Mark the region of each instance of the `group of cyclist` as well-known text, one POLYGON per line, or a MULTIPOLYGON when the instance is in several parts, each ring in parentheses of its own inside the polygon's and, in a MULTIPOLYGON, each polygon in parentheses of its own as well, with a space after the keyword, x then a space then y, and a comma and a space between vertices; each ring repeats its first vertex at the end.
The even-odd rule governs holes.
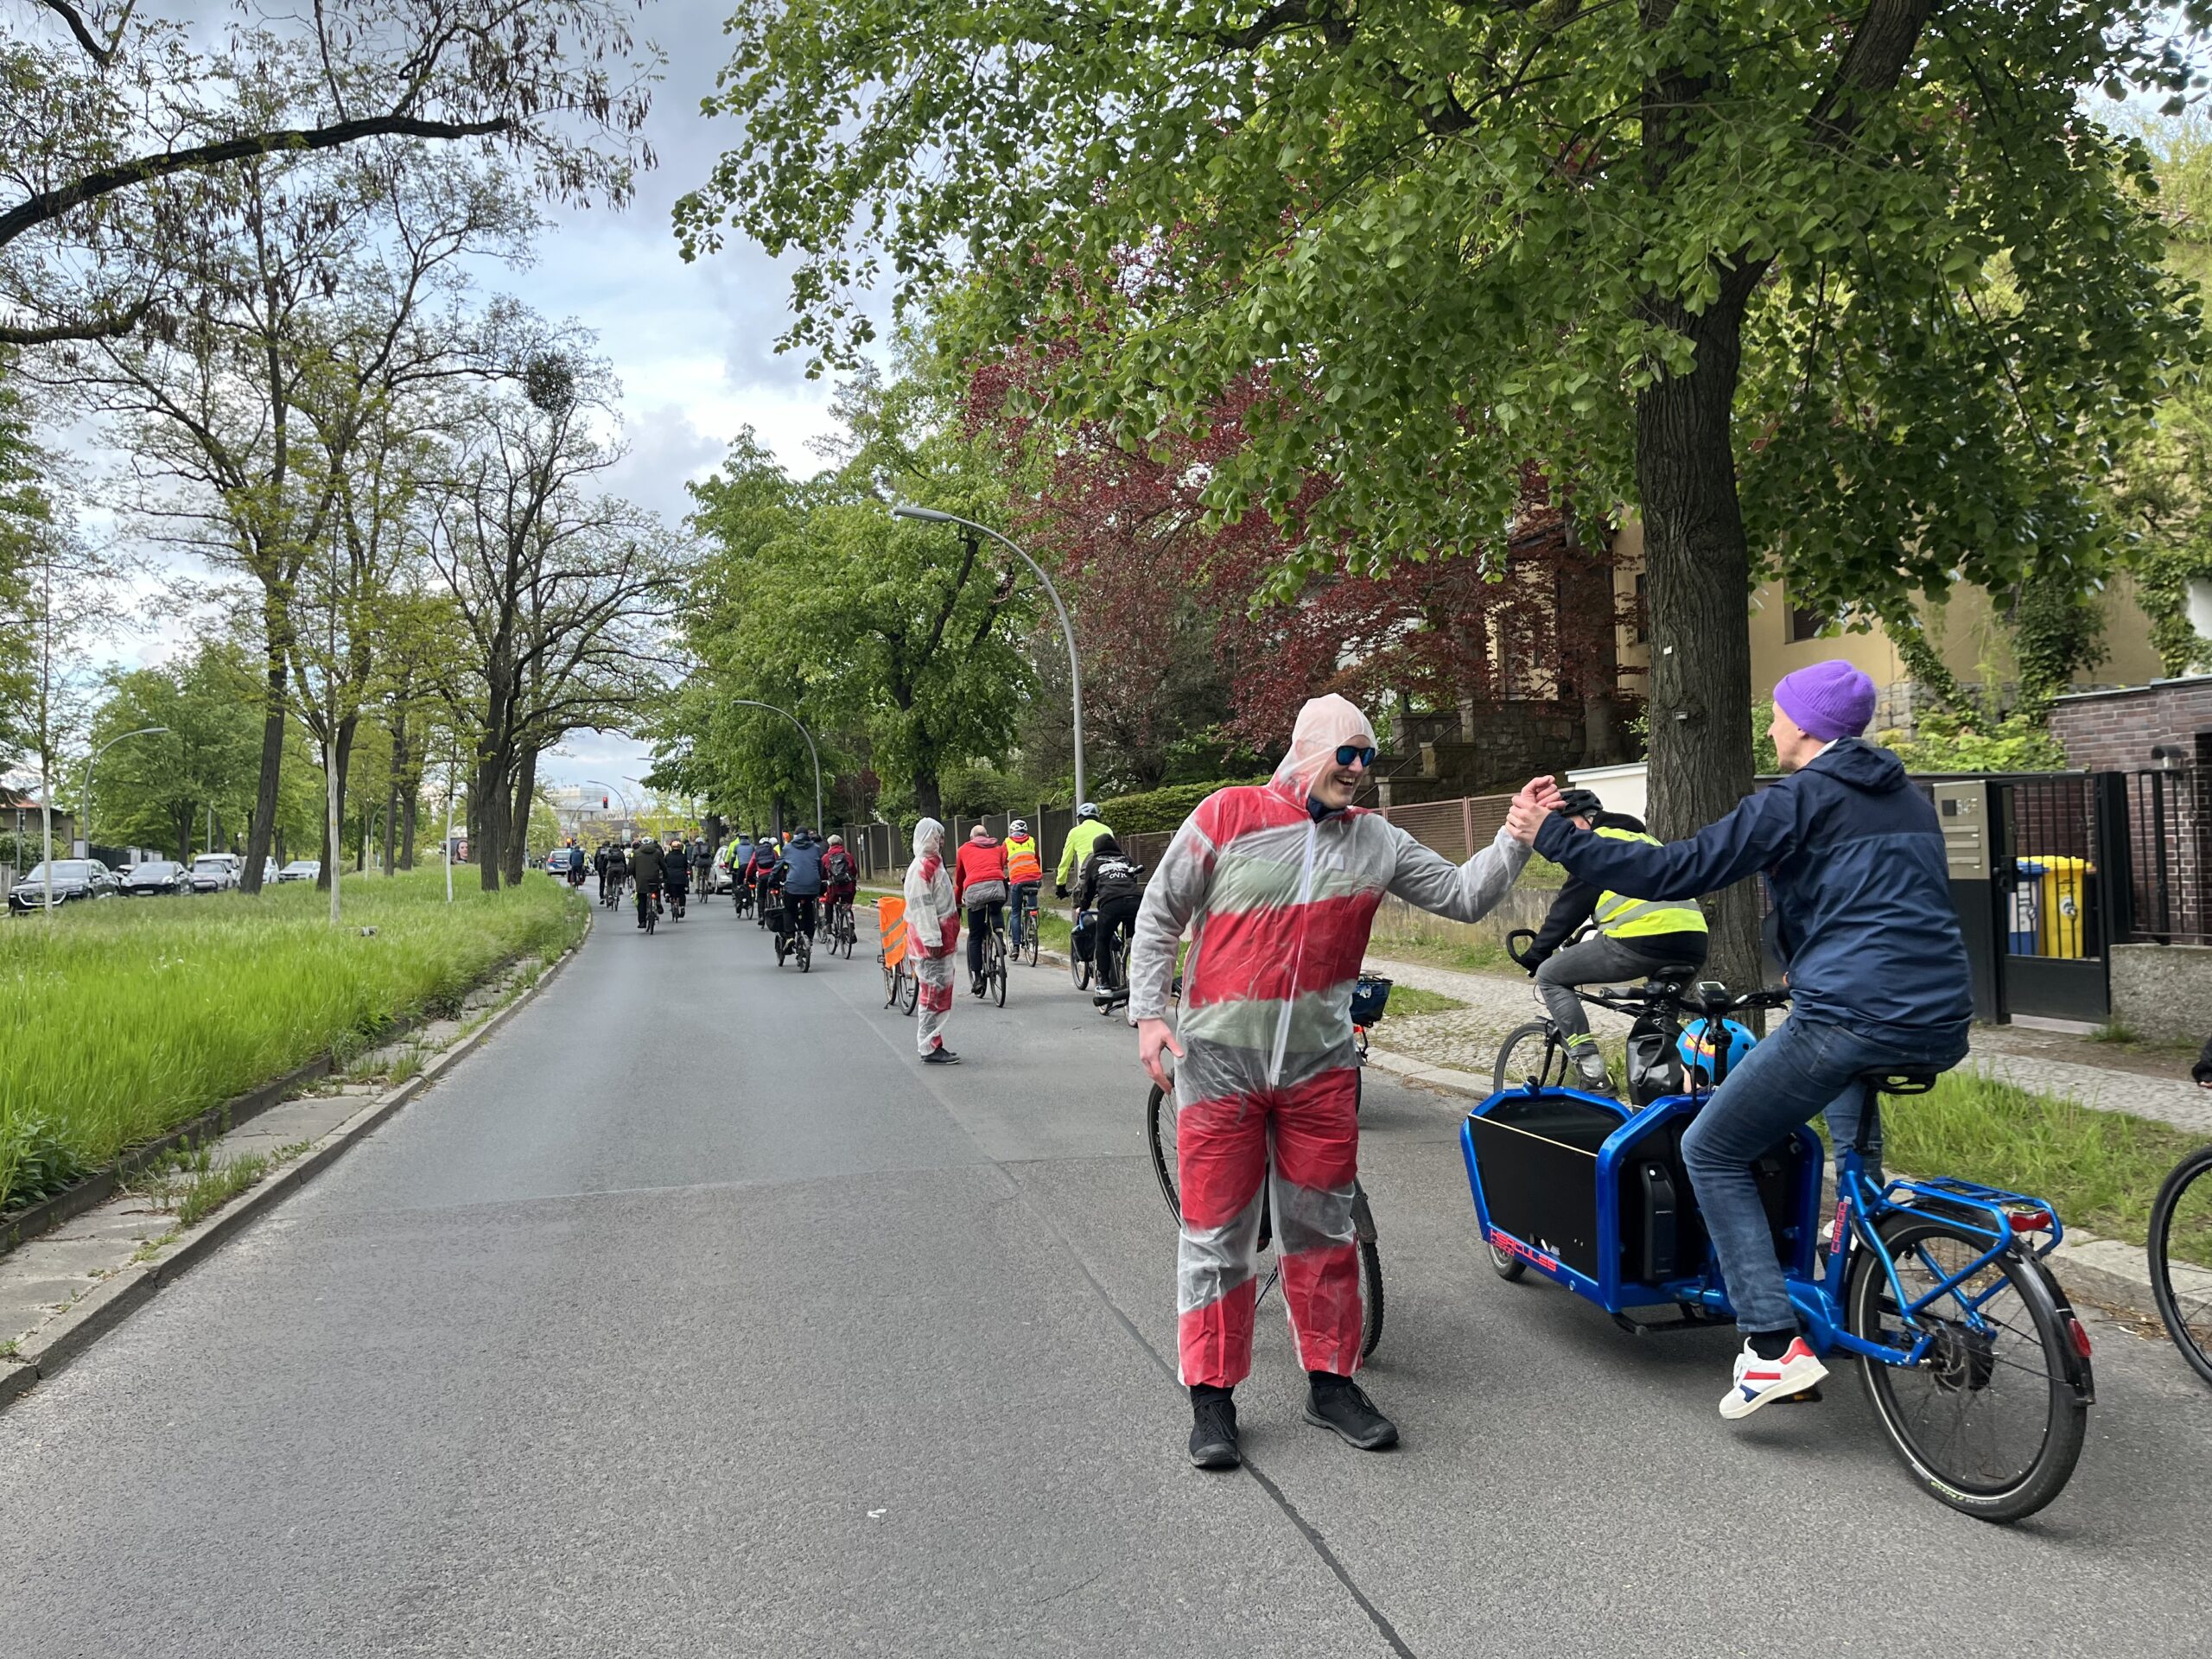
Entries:
POLYGON ((760 926, 772 929, 778 963, 791 950, 794 938, 803 936, 810 943, 817 938, 825 912, 840 905, 849 906, 857 890, 858 866, 841 835, 833 833, 822 841, 806 826, 775 836, 755 839, 742 831, 733 836, 718 855, 720 868, 727 874, 737 914, 755 913, 760 926))
MULTIPOLYGON (((683 920, 690 891, 695 883, 703 889, 714 851, 703 836, 690 839, 671 832, 664 840, 648 835, 637 836, 626 842, 613 840, 602 842, 594 852, 591 865, 598 879, 600 901, 612 907, 634 890, 638 930, 647 930, 647 911, 683 920)), ((581 861, 570 863, 570 880, 581 884, 581 861)))

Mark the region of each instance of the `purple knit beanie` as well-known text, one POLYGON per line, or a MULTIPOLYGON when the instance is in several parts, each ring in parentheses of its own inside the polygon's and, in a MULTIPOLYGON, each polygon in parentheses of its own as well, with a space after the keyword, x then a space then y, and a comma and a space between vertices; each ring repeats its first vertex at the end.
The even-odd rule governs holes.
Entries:
POLYGON ((1816 663, 1783 677, 1774 689, 1774 703, 1807 735, 1827 741, 1861 734, 1872 716, 1877 692, 1870 677, 1847 661, 1833 659, 1816 663))

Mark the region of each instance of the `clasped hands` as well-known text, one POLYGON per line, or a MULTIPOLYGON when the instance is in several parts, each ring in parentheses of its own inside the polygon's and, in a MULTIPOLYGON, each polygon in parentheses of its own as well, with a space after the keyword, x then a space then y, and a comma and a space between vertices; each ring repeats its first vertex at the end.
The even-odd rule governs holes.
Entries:
POLYGON ((1531 846, 1545 817, 1562 805, 1563 797, 1552 775, 1533 778, 1516 794, 1507 814, 1506 830, 1513 838, 1531 846))

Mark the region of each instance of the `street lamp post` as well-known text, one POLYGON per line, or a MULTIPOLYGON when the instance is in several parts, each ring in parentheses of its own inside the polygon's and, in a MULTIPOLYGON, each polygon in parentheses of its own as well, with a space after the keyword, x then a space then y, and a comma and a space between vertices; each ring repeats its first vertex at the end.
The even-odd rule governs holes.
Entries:
POLYGON ((97 760, 115 745, 129 738, 142 735, 166 733, 170 729, 156 726, 121 734, 104 744, 87 759, 83 789, 80 795, 79 810, 80 816, 79 834, 75 840, 75 856, 81 858, 89 856, 89 832, 92 796, 92 782, 97 760))
POLYGON ((805 728, 787 710, 756 700, 739 698, 732 700, 734 705, 759 708, 779 715, 791 723, 805 741, 813 763, 816 810, 812 828, 818 833, 823 832, 822 786, 818 755, 812 739, 805 728))
POLYGON ((1030 554, 1008 537, 988 526, 958 515, 906 504, 897 504, 892 509, 893 516, 918 522, 955 524, 992 537, 1018 556, 1041 582, 1057 612, 1067 648, 1071 675, 1075 791, 1077 805, 1084 800, 1086 789, 1084 761, 1082 687, 1075 635, 1067 610, 1049 575, 1030 554))

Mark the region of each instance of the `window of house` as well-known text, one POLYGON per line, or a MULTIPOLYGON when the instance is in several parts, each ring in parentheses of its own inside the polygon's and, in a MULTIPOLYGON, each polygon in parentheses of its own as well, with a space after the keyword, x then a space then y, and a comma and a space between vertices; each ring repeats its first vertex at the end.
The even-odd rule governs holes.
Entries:
POLYGON ((1798 604, 1793 597, 1789 606, 1789 642, 1795 644, 1817 639, 1831 625, 1834 619, 1827 612, 1798 604))

